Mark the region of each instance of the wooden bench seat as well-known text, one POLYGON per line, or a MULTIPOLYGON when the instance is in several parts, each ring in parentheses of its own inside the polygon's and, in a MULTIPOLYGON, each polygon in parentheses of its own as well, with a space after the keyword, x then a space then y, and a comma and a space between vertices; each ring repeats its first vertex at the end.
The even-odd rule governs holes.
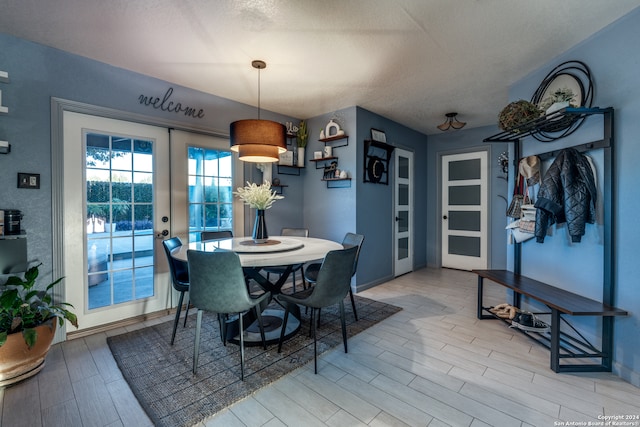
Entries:
MULTIPOLYGON (((548 347, 551 352, 551 368, 556 372, 596 371, 611 371, 611 358, 612 342, 611 337, 606 336, 605 332, 612 329, 607 325, 603 325, 602 332, 602 350, 598 350, 582 336, 576 338, 562 333, 560 329, 561 315, 584 316, 598 316, 603 317, 603 322, 612 322, 612 317, 627 315, 627 311, 603 303, 506 270, 472 270, 478 277, 478 294, 477 315, 479 319, 497 318, 483 304, 483 287, 485 279, 506 287, 514 291, 513 306, 520 307, 520 297, 524 295, 545 304, 551 311, 550 336, 533 338, 548 347), (600 359, 601 364, 560 364, 560 358, 571 358, 600 359)), ((532 336, 531 332, 525 334, 532 336)))

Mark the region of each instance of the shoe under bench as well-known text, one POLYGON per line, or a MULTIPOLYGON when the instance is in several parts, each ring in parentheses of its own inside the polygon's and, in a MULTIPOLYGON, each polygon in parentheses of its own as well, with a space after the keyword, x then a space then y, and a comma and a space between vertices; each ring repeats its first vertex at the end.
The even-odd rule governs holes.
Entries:
POLYGON ((603 303, 553 286, 507 270, 472 270, 478 277, 478 290, 477 313, 478 319, 499 319, 483 303, 483 292, 485 279, 513 290, 513 306, 520 308, 522 295, 545 304, 551 311, 537 314, 550 314, 550 332, 543 333, 517 330, 550 350, 550 368, 555 372, 610 372, 612 368, 612 348, 613 316, 626 316, 627 311, 603 303), (567 321, 566 316, 597 316, 602 318, 601 338, 599 348, 592 344, 575 328, 567 321), (571 329, 570 333, 561 330, 561 322, 571 329), (561 359, 575 359, 568 363, 561 363, 561 359), (575 363, 578 359, 589 363, 575 363))

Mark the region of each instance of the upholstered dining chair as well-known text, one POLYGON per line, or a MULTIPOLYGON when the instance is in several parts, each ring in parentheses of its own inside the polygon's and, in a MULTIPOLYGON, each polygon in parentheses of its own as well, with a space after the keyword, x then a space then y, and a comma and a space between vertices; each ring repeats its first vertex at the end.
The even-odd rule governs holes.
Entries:
MULTIPOLYGON (((172 250, 183 245, 181 241, 177 236, 163 241, 163 245, 169 265, 173 288, 180 293, 179 300, 176 312, 170 344, 173 345, 184 299, 184 294, 189 291, 189 275, 187 262, 176 259, 170 255, 172 250)), ((186 308, 183 328, 185 327, 188 315, 189 306, 190 302, 188 300, 186 308)))
MULTIPOLYGON (((344 248, 349 248, 354 246, 358 247, 353 267, 352 276, 356 274, 359 255, 364 239, 363 235, 348 232, 343 239, 342 244, 344 248)), ((304 272, 304 278, 311 286, 316 282, 321 263, 312 263, 307 266, 304 272)), ((352 290, 350 286, 349 293, 355 320, 357 321, 358 319, 355 302, 352 290)))
POLYGON ((204 231, 200 233, 200 241, 212 240, 228 238, 232 238, 234 236, 233 235, 232 231, 228 230, 222 230, 220 231, 204 231))
MULTIPOLYGON (((266 343, 260 308, 260 304, 270 297, 270 293, 266 292, 256 297, 251 296, 245 286, 244 276, 239 257, 236 253, 231 251, 219 250, 212 252, 207 252, 188 250, 187 255, 190 279, 190 297, 191 301, 197 309, 197 316, 194 347, 193 364, 193 373, 196 374, 198 361, 203 310, 218 314, 221 334, 227 329, 223 326, 226 315, 237 314, 238 318, 241 367, 241 379, 244 380, 244 342, 243 313, 249 310, 253 310, 257 319, 264 349, 266 350, 266 343)), ((223 342, 226 346, 226 340, 223 335, 223 342)))
MULTIPOLYGON (((305 228, 281 228, 281 236, 309 237, 309 230, 305 228)), ((293 281, 292 290, 294 294, 296 291, 296 272, 300 272, 300 276, 302 277, 302 282, 303 290, 306 286, 305 280, 303 274, 303 264, 296 264, 292 266, 291 275, 292 273, 292 283, 293 281)), ((280 266, 275 266, 271 267, 266 267, 263 269, 267 274, 267 281, 271 273, 280 275, 284 274, 286 267, 280 266)))
POLYGON ((342 333, 345 353, 348 353, 344 305, 344 300, 350 288, 353 265, 357 254, 357 245, 346 249, 336 250, 328 252, 323 261, 319 270, 315 286, 294 294, 280 294, 275 297, 285 308, 282 330, 278 346, 278 352, 281 352, 284 335, 286 329, 289 313, 293 305, 297 304, 311 309, 310 323, 314 342, 314 370, 317 375, 317 342, 316 325, 314 313, 324 307, 339 304, 342 333))

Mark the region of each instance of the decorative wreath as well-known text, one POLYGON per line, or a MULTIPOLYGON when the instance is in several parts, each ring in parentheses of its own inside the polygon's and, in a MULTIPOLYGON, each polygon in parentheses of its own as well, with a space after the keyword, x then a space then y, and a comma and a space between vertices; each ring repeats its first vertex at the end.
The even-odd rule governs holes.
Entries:
POLYGON ((385 171, 385 167, 382 159, 377 156, 370 156, 367 165, 367 172, 368 178, 370 182, 376 183, 380 182, 382 176, 385 171))

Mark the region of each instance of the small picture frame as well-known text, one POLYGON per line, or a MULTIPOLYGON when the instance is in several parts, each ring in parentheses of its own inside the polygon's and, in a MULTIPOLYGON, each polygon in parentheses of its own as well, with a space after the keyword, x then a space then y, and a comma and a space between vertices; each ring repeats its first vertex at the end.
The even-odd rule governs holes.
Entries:
POLYGON ((382 143, 386 143, 386 136, 385 132, 377 129, 371 128, 371 137, 373 141, 382 142, 382 143))
POLYGON ((17 173, 17 187, 27 189, 40 189, 40 174, 30 173, 17 173))

